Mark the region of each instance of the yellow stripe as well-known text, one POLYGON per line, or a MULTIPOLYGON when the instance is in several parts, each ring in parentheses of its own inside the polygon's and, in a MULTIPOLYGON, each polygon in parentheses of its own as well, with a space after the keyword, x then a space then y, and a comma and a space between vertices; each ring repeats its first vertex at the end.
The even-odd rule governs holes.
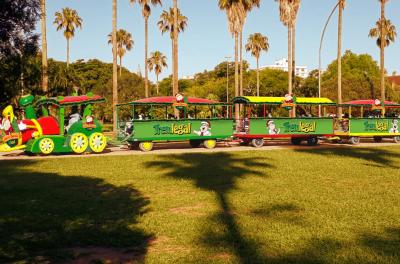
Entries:
POLYGON ((361 136, 359 137, 366 136, 391 136, 395 137, 396 136, 400 136, 400 133, 350 133, 346 135, 351 136, 361 136))
MULTIPOLYGON (((278 104, 282 103, 285 99, 284 97, 264 97, 248 96, 244 96, 242 97, 246 99, 251 103, 274 103, 278 104)), ((334 102, 327 98, 313 98, 301 97, 297 97, 297 104, 331 104, 334 102)))
POLYGON ((40 136, 44 135, 43 134, 43 131, 41 126, 40 125, 37 120, 33 119, 30 120, 35 124, 35 125, 38 131, 39 135, 40 136))

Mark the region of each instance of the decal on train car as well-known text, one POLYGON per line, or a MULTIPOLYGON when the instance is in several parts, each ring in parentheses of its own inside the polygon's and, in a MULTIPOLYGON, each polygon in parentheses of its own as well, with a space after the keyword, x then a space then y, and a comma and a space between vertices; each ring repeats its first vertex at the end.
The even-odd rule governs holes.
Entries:
POLYGON ((386 118, 351 118, 349 119, 341 119, 335 121, 335 133, 359 134, 360 135, 386 135, 384 136, 396 135, 400 133, 399 128, 399 119, 395 118, 394 119, 386 118))
POLYGON ((255 135, 285 135, 289 134, 300 135, 312 135, 333 134, 333 119, 317 118, 298 118, 294 119, 288 118, 275 118, 273 119, 254 119, 250 120, 250 126, 249 133, 255 135))

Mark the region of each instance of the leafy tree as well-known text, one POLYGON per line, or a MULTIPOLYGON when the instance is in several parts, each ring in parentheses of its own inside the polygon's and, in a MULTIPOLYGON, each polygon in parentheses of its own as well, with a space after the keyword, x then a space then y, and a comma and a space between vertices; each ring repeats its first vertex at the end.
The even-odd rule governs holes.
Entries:
POLYGON ((40 12, 39 0, 21 0, 17 1, 13 0, 2 0, 0 6, 0 19, 1 23, 0 30, 0 59, 7 57, 20 56, 23 54, 36 54, 38 35, 34 33, 35 28, 40 12))
MULTIPOLYGON (((343 100, 345 101, 364 98, 367 99, 371 98, 372 99, 377 98, 379 86, 380 70, 377 64, 370 55, 366 54, 358 55, 348 50, 344 54, 342 57, 343 79, 343 100)), ((335 93, 337 82, 337 59, 328 66, 327 70, 322 77, 322 96, 337 100, 337 93, 335 93)), ((388 97, 391 101, 399 99, 391 89, 390 85, 386 84, 388 91, 388 97)))

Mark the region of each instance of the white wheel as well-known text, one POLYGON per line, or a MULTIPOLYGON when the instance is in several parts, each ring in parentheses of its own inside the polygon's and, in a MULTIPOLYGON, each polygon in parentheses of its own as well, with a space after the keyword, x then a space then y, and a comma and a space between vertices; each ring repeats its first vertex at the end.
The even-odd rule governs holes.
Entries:
POLYGON ((252 146, 256 148, 260 148, 264 146, 264 139, 260 138, 256 139, 253 139, 251 142, 252 146))

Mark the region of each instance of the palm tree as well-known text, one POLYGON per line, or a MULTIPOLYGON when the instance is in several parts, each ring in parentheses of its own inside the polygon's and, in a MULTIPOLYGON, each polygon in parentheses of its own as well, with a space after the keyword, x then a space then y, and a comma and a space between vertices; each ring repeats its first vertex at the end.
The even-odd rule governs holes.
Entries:
POLYGON ((75 28, 78 28, 76 27, 82 28, 82 19, 75 10, 68 8, 63 8, 60 12, 56 12, 55 15, 55 19, 53 23, 53 24, 57 26, 57 31, 64 29, 64 35, 67 41, 67 67, 69 66, 70 58, 69 59, 70 45, 70 40, 74 37, 75 33, 75 28))
MULTIPOLYGON (((229 31, 232 35, 234 37, 235 49, 235 96, 239 96, 239 65, 238 58, 239 34, 241 30, 241 26, 243 25, 245 16, 244 15, 245 12, 244 7, 240 2, 232 0, 219 0, 218 4, 220 9, 226 12, 228 23, 228 27, 229 31)), ((235 119, 238 120, 239 118, 239 111, 240 109, 238 103, 235 106, 235 119)))
POLYGON ((48 93, 48 73, 47 48, 46 19, 46 0, 41 0, 41 27, 42 39, 41 37, 42 43, 42 88, 44 93, 48 93))
POLYGON ((177 73, 178 67, 178 56, 177 41, 174 40, 177 39, 176 33, 177 34, 184 31, 187 26, 188 17, 182 15, 179 9, 176 10, 177 18, 175 19, 175 15, 174 8, 169 8, 169 11, 164 10, 160 16, 160 19, 157 24, 162 33, 169 32, 172 43, 173 68, 173 95, 178 94, 178 77, 177 73), (178 20, 175 24, 174 20, 178 20), (174 26, 176 23, 177 27, 174 26), (175 27, 177 29, 175 32, 175 27))
POLYGON ((242 97, 243 93, 243 32, 245 21, 246 23, 247 14, 251 12, 251 10, 255 7, 260 7, 260 4, 261 0, 242 0, 238 1, 243 5, 244 12, 242 13, 243 17, 240 20, 242 24, 240 30, 239 34, 240 48, 240 91, 239 93, 242 97))
POLYGON ((112 48, 113 56, 113 79, 112 83, 113 103, 113 132, 116 137, 117 134, 117 124, 118 126, 117 117, 117 113, 116 109, 118 102, 118 82, 117 55, 117 4, 117 0, 113 0, 112 3, 112 40, 113 50, 112 48))
MULTIPOLYGON (((174 24, 173 31, 173 92, 175 96, 179 91, 178 72, 178 35, 179 33, 177 28, 178 22, 178 11, 177 0, 173 0, 173 15, 174 13, 173 20, 173 26, 174 24)), ((178 116, 179 114, 177 110, 175 110, 175 116, 178 116)))
MULTIPOLYGON (((294 75, 293 73, 295 68, 294 65, 294 61, 293 56, 295 52, 295 39, 294 35, 295 31, 295 26, 297 18, 298 11, 300 6, 301 0, 274 0, 279 2, 280 18, 281 22, 288 28, 288 93, 293 95, 293 83, 294 75)), ((295 110, 294 108, 291 115, 294 116, 295 114, 295 110)))
MULTIPOLYGON (((384 49, 394 42, 397 36, 396 26, 392 24, 390 20, 384 18, 383 20, 378 20, 375 27, 371 29, 369 33, 369 37, 376 38, 378 39, 376 41, 378 46, 381 50, 381 76, 385 77, 384 62, 384 49)), ((383 84, 381 82, 381 97, 385 99, 385 82, 383 82, 383 84)))
MULTIPOLYGON (((380 20, 376 22, 376 27, 371 29, 369 33, 369 37, 377 38, 377 44, 380 48, 380 60, 381 80, 380 84, 381 92, 381 101, 385 101, 385 61, 385 48, 390 45, 391 42, 394 42, 397 35, 396 31, 396 27, 390 21, 385 18, 385 4, 390 0, 378 0, 381 4, 381 16, 380 20)), ((383 114, 384 116, 384 111, 383 114)))
MULTIPOLYGON (((142 16, 144 17, 145 23, 145 97, 149 97, 148 78, 148 64, 147 66, 148 60, 148 21, 151 14, 151 9, 150 4, 154 6, 158 5, 158 3, 161 7, 162 3, 161 0, 137 0, 140 5, 141 5, 142 9, 142 16)), ((132 4, 136 2, 136 0, 129 0, 132 4)))
MULTIPOLYGON (((345 7, 345 0, 339 0, 339 6, 338 4, 339 9, 338 22, 338 48, 337 52, 338 76, 338 105, 342 104, 342 25, 343 21, 342 16, 343 18, 343 11, 345 7)), ((340 119, 342 116, 342 107, 338 107, 338 110, 337 115, 340 119)))
POLYGON ((259 68, 259 59, 262 51, 268 52, 269 46, 268 38, 260 33, 254 33, 256 34, 251 34, 248 39, 247 43, 245 47, 247 52, 251 52, 252 56, 256 57, 257 65, 257 96, 260 96, 259 87, 260 87, 259 68))
POLYGON ((156 52, 152 52, 149 59, 148 58, 147 64, 149 68, 150 71, 154 71, 156 75, 156 88, 157 96, 159 93, 159 76, 161 73, 164 67, 168 67, 167 62, 167 57, 164 55, 159 51, 154 51, 156 52))
MULTIPOLYGON (((123 57, 126 53, 126 51, 130 51, 133 47, 134 43, 131 33, 130 33, 123 29, 119 29, 116 34, 117 44, 117 54, 120 59, 120 77, 122 73, 122 59, 123 57)), ((112 37, 112 33, 108 34, 109 39, 107 43, 112 44, 113 39, 112 37)))

